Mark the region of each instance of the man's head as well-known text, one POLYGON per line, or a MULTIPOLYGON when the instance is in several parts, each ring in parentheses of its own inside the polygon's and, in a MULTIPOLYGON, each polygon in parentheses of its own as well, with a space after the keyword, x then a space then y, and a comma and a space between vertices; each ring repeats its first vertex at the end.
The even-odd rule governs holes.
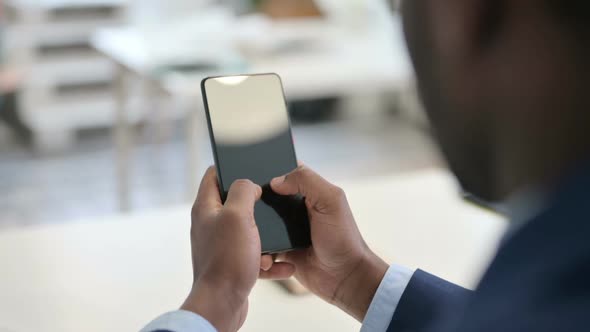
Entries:
POLYGON ((588 79, 590 53, 586 40, 590 40, 590 0, 406 0, 402 6, 406 36, 414 64, 422 98, 445 156, 465 189, 485 199, 498 200, 520 187, 531 185, 549 185, 576 163, 590 154, 590 111, 587 104, 590 99, 590 85, 586 84, 588 79))

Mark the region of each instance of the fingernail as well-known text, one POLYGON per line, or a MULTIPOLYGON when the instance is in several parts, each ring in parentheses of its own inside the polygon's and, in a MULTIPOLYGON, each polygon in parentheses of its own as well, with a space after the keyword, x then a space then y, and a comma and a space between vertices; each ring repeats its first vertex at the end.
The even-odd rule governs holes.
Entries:
POLYGON ((281 185, 285 180, 285 176, 279 176, 281 177, 277 177, 271 180, 271 185, 276 186, 281 185))

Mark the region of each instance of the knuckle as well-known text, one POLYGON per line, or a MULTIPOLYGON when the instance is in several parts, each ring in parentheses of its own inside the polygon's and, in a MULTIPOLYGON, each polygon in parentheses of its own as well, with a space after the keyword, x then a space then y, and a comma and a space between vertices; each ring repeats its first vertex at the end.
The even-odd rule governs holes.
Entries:
POLYGON ((346 198, 346 194, 344 190, 340 187, 339 186, 331 185, 329 192, 330 196, 331 196, 339 200, 345 199, 346 198))
POLYGON ((245 213, 237 209, 233 208, 227 208, 223 210, 222 215, 223 213, 223 218, 229 220, 239 220, 244 218, 245 213))
POLYGON ((310 175, 311 170, 307 168, 303 165, 299 165, 291 174, 287 175, 287 179, 289 179, 293 181, 298 183, 304 181, 304 179, 308 178, 310 175))
POLYGON ((297 166, 295 170, 296 171, 302 171, 308 168, 303 164, 301 164, 297 166))
POLYGON ((296 170, 296 174, 297 173, 301 176, 307 176, 311 174, 312 173, 311 169, 310 169, 304 165, 299 165, 296 170))

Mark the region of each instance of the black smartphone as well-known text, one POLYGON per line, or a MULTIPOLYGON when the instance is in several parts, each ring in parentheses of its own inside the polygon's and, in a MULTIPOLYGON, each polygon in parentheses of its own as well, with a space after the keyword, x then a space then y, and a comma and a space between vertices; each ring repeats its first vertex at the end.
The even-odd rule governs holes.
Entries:
POLYGON ((277 253, 310 246, 310 231, 308 215, 303 196, 281 196, 274 193, 269 187, 270 179, 289 173, 297 167, 297 160, 291 130, 288 111, 281 80, 277 74, 264 74, 211 77, 204 79, 201 84, 202 92, 222 199, 224 203, 231 185, 236 179, 248 179, 261 186, 263 190, 262 199, 256 203, 254 215, 260 235, 263 253, 277 253))

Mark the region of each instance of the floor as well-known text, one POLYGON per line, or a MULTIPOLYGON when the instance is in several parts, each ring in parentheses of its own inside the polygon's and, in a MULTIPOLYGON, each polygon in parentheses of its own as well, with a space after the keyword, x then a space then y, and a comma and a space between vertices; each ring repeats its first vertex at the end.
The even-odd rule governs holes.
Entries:
MULTIPOLYGON (((29 150, 10 143, 10 139, 0 137, 0 228, 52 223, 69 222, 87 217, 108 216, 117 213, 116 189, 113 146, 108 129, 81 134, 74 147, 64 152, 50 156, 39 156, 29 150)), ((335 119, 313 124, 294 124, 293 130, 298 158, 334 182, 346 179, 441 166, 440 159, 428 131, 413 125, 404 118, 392 112, 380 112, 368 114, 342 111, 335 119)), ((139 128, 138 146, 133 156, 132 203, 134 211, 183 203, 189 200, 186 182, 186 147, 181 127, 177 123, 171 137, 160 143, 150 143, 150 128, 139 128)), ((199 172, 212 163, 212 159, 208 141, 203 141, 202 145, 199 172)))

